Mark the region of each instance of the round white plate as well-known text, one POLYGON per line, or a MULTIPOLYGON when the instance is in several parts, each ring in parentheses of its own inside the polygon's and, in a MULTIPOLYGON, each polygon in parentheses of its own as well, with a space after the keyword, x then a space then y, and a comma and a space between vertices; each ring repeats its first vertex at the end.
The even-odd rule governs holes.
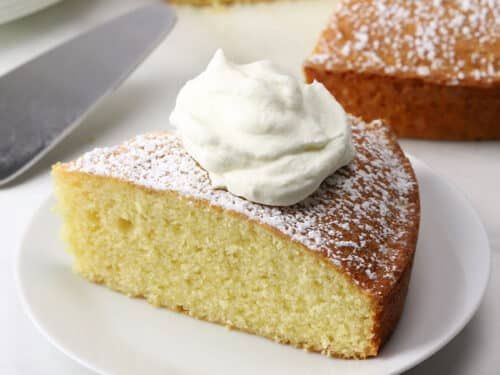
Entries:
POLYGON ((412 162, 419 180, 422 208, 421 228, 412 277, 404 314, 393 336, 377 358, 361 361, 332 359, 313 353, 309 353, 255 336, 226 329, 217 325, 196 320, 169 310, 154 308, 141 299, 133 299, 86 281, 72 272, 70 257, 65 252, 59 237, 59 221, 51 211, 54 201, 51 197, 35 213, 17 257, 17 275, 20 294, 26 311, 40 331, 57 347, 82 365, 101 373, 124 374, 253 374, 257 373, 290 374, 383 374, 399 372, 412 367, 434 353, 451 340, 469 321, 479 305, 488 280, 490 264, 490 252, 485 231, 476 214, 465 199, 421 162, 413 157, 412 162))
POLYGON ((2 24, 25 16, 35 12, 43 9, 62 0, 0 0, 0 24, 2 24))

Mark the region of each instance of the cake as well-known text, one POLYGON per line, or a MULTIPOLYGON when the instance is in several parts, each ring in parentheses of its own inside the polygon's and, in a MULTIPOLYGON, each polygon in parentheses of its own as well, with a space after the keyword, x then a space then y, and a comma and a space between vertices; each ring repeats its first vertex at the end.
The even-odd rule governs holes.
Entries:
POLYGON ((500 41, 498 25, 500 18, 500 2, 485 0, 449 1, 363 0, 346 0, 341 2, 304 66, 306 81, 318 80, 326 86, 347 111, 361 117, 367 121, 382 118, 402 137, 420 138, 442 140, 475 140, 500 139, 500 41))
POLYGON ((355 160, 324 181, 316 193, 294 206, 274 207, 253 203, 225 191, 212 189, 206 173, 187 153, 176 135, 164 132, 145 134, 116 147, 94 149, 76 160, 53 166, 58 209, 63 219, 63 233, 69 251, 74 259, 74 270, 85 278, 133 297, 143 297, 152 304, 309 350, 343 358, 363 358, 375 356, 393 331, 402 312, 411 272, 419 223, 419 201, 417 183, 411 165, 399 147, 393 134, 381 121, 366 123, 350 116, 357 153, 355 160))

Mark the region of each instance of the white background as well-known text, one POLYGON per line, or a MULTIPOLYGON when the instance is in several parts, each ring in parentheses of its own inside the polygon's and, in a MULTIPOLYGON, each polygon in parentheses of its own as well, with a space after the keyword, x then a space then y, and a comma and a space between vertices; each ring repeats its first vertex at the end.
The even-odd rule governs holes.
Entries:
MULTIPOLYGON (((292 3, 268 4, 214 11, 185 8, 179 9, 179 22, 170 36, 115 94, 85 120, 81 126, 16 183, 0 189, 0 374, 90 374, 90 372, 67 358, 45 340, 36 330, 21 309, 17 295, 14 274, 15 255, 27 224, 32 214, 51 193, 50 165, 59 160, 68 160, 95 146, 115 143, 139 133, 168 127, 168 118, 174 98, 164 93, 164 86, 180 87, 184 81, 201 70, 217 46, 223 47, 230 58, 240 62, 248 62, 262 58, 270 58, 299 76, 301 63, 312 47, 336 0, 305 0, 292 3)), ((424 161, 439 174, 456 186, 468 197, 480 216, 486 228, 492 249, 492 275, 484 300, 478 312, 462 332, 447 346, 431 358, 408 373, 413 374, 449 373, 454 374, 497 374, 500 367, 500 213, 500 142, 465 143, 410 141, 401 141, 403 148, 424 161)), ((88 28, 138 5, 145 1, 86 1, 68 0, 40 13, 0 27, 0 75, 38 54, 88 28)))

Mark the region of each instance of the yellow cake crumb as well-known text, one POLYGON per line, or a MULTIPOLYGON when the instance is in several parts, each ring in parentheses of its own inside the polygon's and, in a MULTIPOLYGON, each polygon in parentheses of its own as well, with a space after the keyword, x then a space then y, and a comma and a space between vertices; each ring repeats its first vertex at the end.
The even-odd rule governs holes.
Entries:
POLYGON ((53 168, 60 212, 64 219, 63 233, 70 253, 75 257, 74 269, 82 276, 96 283, 102 283, 129 296, 143 297, 152 304, 187 313, 197 318, 219 323, 309 350, 349 357, 363 357, 374 354, 371 343, 373 322, 371 300, 342 274, 335 271, 313 254, 273 234, 270 230, 234 214, 228 214, 218 208, 199 204, 170 192, 151 192, 117 180, 66 171, 60 165, 53 168))

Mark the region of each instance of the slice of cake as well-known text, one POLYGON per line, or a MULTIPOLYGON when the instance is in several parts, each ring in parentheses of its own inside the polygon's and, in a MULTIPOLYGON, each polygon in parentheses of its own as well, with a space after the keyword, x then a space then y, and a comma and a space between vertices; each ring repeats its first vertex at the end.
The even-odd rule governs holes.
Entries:
POLYGON ((467 1, 347 0, 342 2, 328 24, 311 56, 305 61, 305 75, 308 82, 315 80, 322 82, 348 111, 368 121, 382 117, 390 124, 399 136, 432 139, 457 140, 500 139, 500 38, 499 33, 500 1, 471 0, 467 1))
POLYGON ((273 207, 250 202, 226 191, 213 189, 206 172, 186 152, 177 136, 163 132, 143 135, 116 147, 96 149, 71 162, 55 165, 53 169, 59 211, 64 221, 63 231, 69 252, 74 256, 74 269, 84 277, 130 296, 143 297, 151 304, 182 312, 197 318, 225 325, 309 350, 344 358, 364 358, 376 355, 395 327, 402 312, 409 282, 419 223, 419 201, 417 183, 411 165, 398 146, 395 137, 381 121, 365 123, 349 115, 356 152, 355 160, 325 180, 316 192, 298 204, 284 207, 273 207))

